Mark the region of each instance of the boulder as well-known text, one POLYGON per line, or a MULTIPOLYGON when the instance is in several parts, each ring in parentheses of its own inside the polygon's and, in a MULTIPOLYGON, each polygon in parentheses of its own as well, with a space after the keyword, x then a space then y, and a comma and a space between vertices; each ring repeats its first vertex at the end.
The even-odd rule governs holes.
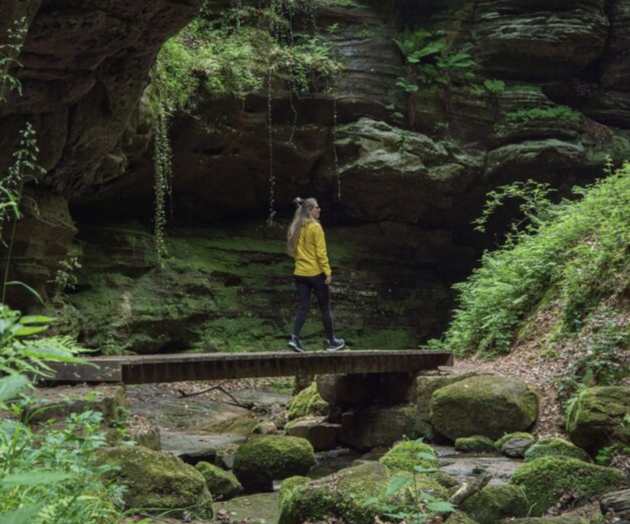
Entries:
POLYGON ((510 479, 510 483, 522 487, 530 506, 530 516, 541 516, 549 509, 557 504, 565 493, 574 493, 581 505, 585 503, 590 499, 618 489, 627 483, 627 479, 619 470, 594 465, 572 458, 547 456, 537 459, 520 467, 510 479))
POLYGON ((510 433, 503 436, 495 442, 495 447, 498 451, 511 458, 523 458, 526 451, 536 442, 536 438, 529 433, 521 432, 510 433))
POLYGON ((355 374, 349 375, 325 375, 317 377, 317 387, 323 398, 329 403, 348 407, 373 401, 377 401, 384 404, 397 404, 414 401, 416 396, 415 387, 416 373, 371 373, 362 375, 355 374))
POLYGON ((570 408, 567 418, 567 431, 572 442, 578 446, 594 452, 600 448, 613 443, 618 443, 624 445, 630 445, 630 424, 626 423, 630 415, 630 387, 596 387, 587 389, 580 394, 570 408))
POLYGON ((293 437, 298 437, 308 440, 316 451, 325 451, 333 449, 339 446, 339 439, 341 428, 340 424, 326 422, 324 417, 304 417, 292 421, 287 424, 285 428, 286 434, 293 437))
POLYGON ((481 435, 495 439, 509 432, 526 430, 535 422, 538 414, 538 396, 529 386, 519 380, 492 376, 481 376, 468 378, 437 390, 433 393, 431 416, 432 424, 437 432, 452 440, 462 437, 481 435))
POLYGON ((405 405, 399 406, 371 406, 352 410, 343 414, 341 418, 341 433, 340 438, 342 442, 358 449, 367 450, 380 446, 390 446, 404 437, 414 438, 418 435, 418 431, 415 416, 415 408, 405 405))
POLYGON ((271 435, 276 435, 280 433, 279 429, 274 422, 264 421, 256 425, 252 431, 252 434, 271 435))
POLYGON ((487 485, 483 489, 464 501, 458 508, 480 524, 495 524, 506 519, 525 517, 528 513, 528 502, 522 489, 514 485, 505 484, 501 485, 487 485))
POLYGON ((495 444, 492 440, 484 436, 474 436, 470 437, 462 437, 455 440, 455 449, 462 452, 481 453, 492 452, 496 452, 495 444))
POLYGON ((361 465, 341 470, 337 473, 315 481, 295 486, 287 493, 281 497, 279 524, 300 524, 307 521, 325 521, 332 516, 354 524, 371 524, 378 513, 377 505, 365 505, 366 500, 376 497, 384 498, 391 474, 386 466, 377 462, 370 462, 361 465))
POLYGON ((288 420, 290 421, 301 417, 305 417, 311 415, 327 415, 329 408, 328 402, 323 399, 318 392, 318 385, 313 381, 308 387, 300 391, 296 396, 292 398, 288 405, 288 420))
POLYGON ((311 482, 312 480, 311 478, 303 476, 294 476, 283 480, 278 494, 280 504, 282 504, 283 499, 285 499, 297 486, 311 482))
POLYGON ((231 474, 212 464, 205 462, 200 462, 196 464, 195 469, 201 473, 204 478, 209 491, 215 500, 228 500, 232 498, 242 491, 242 487, 235 475, 231 474))
POLYGON ((168 454, 151 450, 140 446, 130 447, 125 446, 107 449, 100 457, 101 462, 120 466, 120 470, 115 473, 117 479, 128 488, 123 495, 126 508, 148 510, 159 512, 167 511, 171 514, 179 514, 183 517, 185 513, 190 513, 200 519, 210 520, 213 516, 212 497, 201 474, 178 458, 168 454))
POLYGON ((283 479, 297 475, 305 475, 315 463, 313 446, 305 439, 287 436, 252 436, 249 440, 238 448, 234 461, 234 473, 246 490, 272 491, 273 481, 283 479))
POLYGON ((590 462, 589 456, 585 451, 571 443, 563 439, 557 438, 542 439, 531 446, 524 455, 525 462, 530 462, 536 459, 546 456, 562 456, 588 462, 590 462))

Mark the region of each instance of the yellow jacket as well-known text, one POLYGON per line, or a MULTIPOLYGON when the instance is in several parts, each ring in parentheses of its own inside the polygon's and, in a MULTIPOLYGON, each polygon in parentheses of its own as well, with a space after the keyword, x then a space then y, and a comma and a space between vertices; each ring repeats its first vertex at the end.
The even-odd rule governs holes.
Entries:
POLYGON ((332 273, 329 263, 324 233, 322 226, 317 222, 313 220, 305 220, 301 229, 295 256, 295 268, 294 275, 299 276, 315 276, 323 273, 328 276, 332 273))

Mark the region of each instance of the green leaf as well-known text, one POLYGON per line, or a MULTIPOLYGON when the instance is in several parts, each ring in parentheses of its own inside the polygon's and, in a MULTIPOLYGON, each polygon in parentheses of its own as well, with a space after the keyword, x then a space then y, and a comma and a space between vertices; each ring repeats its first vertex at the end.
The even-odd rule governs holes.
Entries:
POLYGON ((10 281, 5 283, 5 286, 18 286, 23 287, 28 290, 31 294, 33 294, 38 301, 44 306, 44 302, 40 294, 33 288, 22 282, 18 281, 10 281))
POLYGON ((377 497, 373 497, 369 498, 362 503, 362 506, 365 507, 371 506, 376 504, 379 502, 379 498, 377 497))
POLYGON ((67 480, 73 476, 65 472, 47 471, 30 471, 26 472, 13 474, 0 479, 0 485, 5 486, 36 485, 55 483, 67 480))
POLYGON ((30 524, 42 507, 38 505, 36 506, 28 506, 22 507, 12 512, 0 515, 0 521, 3 524, 30 524))
POLYGON ((399 492, 400 490, 409 485, 413 482, 413 478, 408 476, 396 475, 391 480, 387 488, 386 492, 386 496, 391 496, 399 492))
POLYGON ((59 349, 34 346, 28 346, 23 352, 24 355, 31 358, 42 359, 59 362, 82 364, 88 364, 87 362, 79 358, 73 356, 67 352, 59 349))
POLYGON ((414 466, 413 470, 419 473, 425 473, 434 472, 438 471, 437 468, 428 468, 421 466, 414 466))
POLYGON ((47 330, 49 326, 25 327, 21 327, 18 325, 13 328, 13 333, 15 337, 26 337, 34 335, 42 332, 47 330))
POLYGON ((422 459, 428 460, 431 461, 435 461, 436 459, 435 455, 432 454, 427 452, 418 452, 417 456, 422 459))
POLYGON ((20 318, 19 323, 24 325, 41 324, 51 324, 54 320, 53 318, 45 316, 39 315, 32 315, 30 316, 24 316, 20 318))
POLYGON ((29 379, 25 376, 16 374, 1 378, 0 381, 0 403, 14 398, 29 387, 30 383, 29 379))
POLYGON ((436 500, 428 503, 426 507, 430 510, 437 513, 443 513, 452 512, 455 510, 455 506, 449 502, 445 501, 436 500))

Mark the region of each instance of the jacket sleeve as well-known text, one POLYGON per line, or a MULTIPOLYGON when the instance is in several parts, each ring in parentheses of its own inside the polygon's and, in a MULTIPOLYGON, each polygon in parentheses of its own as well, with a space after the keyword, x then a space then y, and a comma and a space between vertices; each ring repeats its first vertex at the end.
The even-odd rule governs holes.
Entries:
POLYGON ((316 251, 317 260, 324 273, 324 274, 328 276, 332 274, 331 268, 329 263, 324 232, 322 227, 318 224, 316 228, 314 228, 314 239, 316 251))

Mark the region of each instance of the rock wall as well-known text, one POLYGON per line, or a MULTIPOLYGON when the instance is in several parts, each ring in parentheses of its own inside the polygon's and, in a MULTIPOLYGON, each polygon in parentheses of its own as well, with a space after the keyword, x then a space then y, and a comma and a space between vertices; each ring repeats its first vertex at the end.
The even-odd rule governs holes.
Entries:
MULTIPOLYGON (((201 98, 195 117, 178 116, 170 129, 174 152, 173 214, 177 222, 190 226, 210 223, 219 228, 244 217, 262 225, 269 206, 271 149, 273 161, 275 207, 282 224, 291 214, 290 202, 296 195, 318 197, 324 209, 323 222, 334 244, 357 246, 339 261, 339 294, 358 311, 353 317, 382 332, 416 324, 390 347, 438 334, 449 312, 449 285, 465 277, 483 247, 491 246, 504 229, 510 210, 495 220, 487 237, 473 234, 469 222, 478 215, 487 190, 511 181, 533 179, 551 182, 565 194, 572 185, 588 183, 601 174, 606 154, 619 163, 630 153, 630 56, 626 52, 630 38, 630 0, 439 0, 426 1, 329 0, 318 4, 317 25, 347 64, 333 95, 294 96, 275 78, 269 100, 265 89, 242 100, 201 98), (425 88, 409 98, 396 85, 396 79, 409 74, 393 40, 407 23, 443 33, 454 48, 471 45, 470 52, 478 66, 475 81, 453 74, 448 88, 425 88), (360 303, 366 292, 402 315, 385 315, 379 324, 369 312, 373 302, 360 303), (506 88, 494 93, 483 87, 484 80, 503 80, 506 88), (572 114, 553 113, 560 104, 572 108, 572 114), (268 121, 272 121, 270 149, 268 121)), ((27 116, 37 127, 46 174, 39 181, 38 188, 70 203, 70 213, 78 223, 86 260, 84 282, 92 278, 107 282, 107 274, 117 270, 116 255, 107 263, 107 249, 126 251, 128 246, 84 227, 89 224, 150 219, 153 205, 151 134, 146 107, 139 100, 160 43, 192 17, 201 0, 126 4, 110 1, 103 6, 82 2, 9 2, 0 21, 24 12, 34 20, 21 59, 25 95, 1 111, 0 169, 5 168, 11 141, 27 116)), ((198 328, 195 312, 204 311, 207 317, 229 318, 228 310, 206 302, 192 305, 183 318, 166 323, 185 333, 198 328)), ((16 275, 23 280, 41 282, 60 257, 30 257, 38 267, 16 275)), ((132 281, 107 283, 120 306, 129 287, 137 288, 140 280, 131 274, 132 281)), ((151 347, 168 348, 180 335, 154 341, 147 326, 133 328, 151 347)), ((71 299, 89 309, 89 297, 101 284, 85 284, 71 299)), ((239 310, 284 326, 261 306, 247 306, 244 300, 239 310)), ((286 286, 286 263, 274 258, 279 268, 274 286, 286 286)), ((140 265, 154 282, 141 285, 159 289, 159 271, 140 265)), ((104 324, 118 310, 108 302, 100 312, 104 324)), ((230 233, 247 243, 251 224, 230 233)), ((196 342, 224 332, 209 326, 196 342)), ((229 3, 211 0, 218 17, 229 3)), ((281 231, 271 250, 281 258, 281 231)), ((156 311, 149 322, 153 330, 163 312, 156 311)), ((201 265, 195 278, 202 279, 208 266, 201 265)), ((202 231, 192 244, 206 242, 202 231)), ((76 328, 85 332, 93 328, 84 323, 76 328)), ((20 228, 27 236, 31 226, 20 228)))

